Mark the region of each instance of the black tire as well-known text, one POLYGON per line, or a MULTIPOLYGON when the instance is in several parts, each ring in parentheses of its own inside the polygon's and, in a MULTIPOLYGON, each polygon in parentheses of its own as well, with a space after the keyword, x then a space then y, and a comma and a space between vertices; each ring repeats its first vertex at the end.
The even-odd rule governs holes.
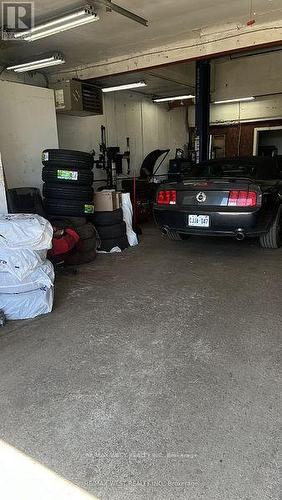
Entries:
POLYGON ((88 223, 83 226, 75 228, 75 229, 81 240, 86 240, 90 238, 96 238, 96 230, 92 223, 88 223))
POLYGON ((281 246, 282 242, 282 206, 280 206, 274 221, 269 229, 267 233, 261 235, 259 239, 260 240, 260 244, 262 248, 277 249, 281 246))
POLYGON ((117 246, 122 250, 126 249, 129 245, 128 242, 127 237, 120 237, 122 238, 109 239, 101 240, 100 250, 109 252, 111 249, 117 246))
POLYGON ((43 186, 43 197, 47 198, 70 199, 78 200, 82 200, 86 202, 92 202, 93 200, 94 192, 92 187, 84 186, 75 186, 67 184, 59 184, 45 183, 43 186))
POLYGON ((96 251, 96 237, 94 236, 92 237, 87 239, 81 240, 76 244, 76 249, 80 252, 88 252, 94 250, 96 251))
POLYGON ((93 155, 88 153, 74 150, 56 149, 45 149, 42 154, 42 162, 44 166, 53 167, 57 167, 74 168, 78 170, 85 169, 92 169, 94 161, 93 155))
POLYGON ((47 183, 66 184, 80 186, 78 185, 87 186, 92 186, 94 177, 93 176, 93 172, 90 170, 80 170, 68 168, 59 169, 55 168, 43 167, 42 172, 42 180, 47 183), (74 174, 67 174, 74 177, 69 179, 65 178, 65 174, 62 172, 71 172, 74 174))
POLYGON ((123 221, 123 212, 121 208, 113 211, 107 211, 95 212, 93 220, 94 220, 94 224, 97 228, 98 229, 98 226, 109 226, 122 223, 123 221))
POLYGON ((44 199, 44 206, 47 214, 53 215, 76 216, 78 217, 93 213, 94 209, 94 204, 85 203, 80 200, 71 200, 49 199, 44 199))
POLYGON ((66 265, 77 265, 89 263, 95 260, 97 253, 96 255, 96 250, 92 250, 88 252, 83 252, 75 251, 66 257, 64 261, 66 265))
POLYGON ((102 241, 103 240, 108 239, 112 239, 124 237, 126 236, 126 226, 125 222, 109 226, 98 226, 97 229, 99 235, 102 241))
POLYGON ((57 216, 51 216, 50 215, 49 220, 53 226, 60 228, 70 227, 74 229, 78 232, 78 230, 81 230, 86 224, 87 226, 87 221, 85 217, 69 217, 61 216, 55 215, 57 216))

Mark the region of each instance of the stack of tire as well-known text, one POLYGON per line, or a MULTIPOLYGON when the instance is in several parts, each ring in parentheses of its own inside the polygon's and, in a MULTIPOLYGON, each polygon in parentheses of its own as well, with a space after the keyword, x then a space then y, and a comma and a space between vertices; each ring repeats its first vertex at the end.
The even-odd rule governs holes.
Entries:
POLYGON ((93 168, 94 160, 93 155, 85 152, 61 149, 45 149, 42 154, 42 164, 43 162, 42 178, 44 182, 43 189, 44 205, 47 215, 56 215, 78 217, 89 215, 94 213, 93 196, 93 168))
POLYGON ((74 229, 81 239, 79 241, 74 248, 64 259, 65 265, 76 265, 88 263, 93 261, 96 257, 96 249, 97 245, 96 234, 96 230, 92 223, 87 221, 87 219, 82 217, 52 217, 51 220, 53 227, 60 228, 66 228, 68 227, 74 229))
POLYGON ((95 212, 93 220, 98 233, 100 238, 99 246, 99 250, 109 252, 115 247, 118 247, 122 250, 126 249, 129 245, 126 233, 126 224, 123 220, 123 212, 121 208, 113 211, 107 211, 95 212))

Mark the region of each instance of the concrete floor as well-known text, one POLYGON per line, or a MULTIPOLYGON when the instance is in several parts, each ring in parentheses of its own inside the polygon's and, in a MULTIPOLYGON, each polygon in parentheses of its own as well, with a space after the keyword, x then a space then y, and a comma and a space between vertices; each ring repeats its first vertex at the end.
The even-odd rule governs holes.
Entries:
POLYGON ((196 238, 182 242, 173 242, 163 239, 155 228, 148 226, 139 247, 117 255, 99 255, 95 263, 80 267, 79 275, 59 277, 56 283, 56 306, 51 315, 22 322, 10 322, 0 334, 0 437, 103 500, 172 500, 176 499, 199 500, 277 500, 279 495, 277 461, 279 406, 278 401, 278 335, 281 330, 282 252, 261 250, 255 241, 237 242, 233 240, 196 238))

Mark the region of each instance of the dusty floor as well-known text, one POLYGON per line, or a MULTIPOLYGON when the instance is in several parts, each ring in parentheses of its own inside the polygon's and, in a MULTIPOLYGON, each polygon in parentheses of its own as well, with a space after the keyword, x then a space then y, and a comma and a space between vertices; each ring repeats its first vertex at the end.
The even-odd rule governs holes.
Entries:
POLYGON ((56 284, 56 305, 52 315, 22 322, 9 323, 0 334, 0 437, 94 494, 101 500, 177 499, 198 500, 278 500, 277 446, 279 413, 278 400, 278 337, 281 332, 282 272, 282 251, 262 251, 254 241, 238 242, 233 240, 196 238, 182 242, 165 241, 153 227, 147 227, 139 247, 117 255, 100 255, 93 264, 81 267, 78 275, 59 277, 56 284))

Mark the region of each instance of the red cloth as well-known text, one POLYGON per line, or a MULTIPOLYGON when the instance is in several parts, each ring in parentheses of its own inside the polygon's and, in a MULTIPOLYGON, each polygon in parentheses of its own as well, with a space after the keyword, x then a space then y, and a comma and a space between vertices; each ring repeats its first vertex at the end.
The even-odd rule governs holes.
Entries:
POLYGON ((65 233, 62 237, 58 238, 53 238, 52 245, 53 243, 52 249, 50 252, 52 256, 56 256, 64 254, 70 251, 76 244, 79 240, 80 239, 78 234, 73 229, 69 228, 65 228, 65 233))

